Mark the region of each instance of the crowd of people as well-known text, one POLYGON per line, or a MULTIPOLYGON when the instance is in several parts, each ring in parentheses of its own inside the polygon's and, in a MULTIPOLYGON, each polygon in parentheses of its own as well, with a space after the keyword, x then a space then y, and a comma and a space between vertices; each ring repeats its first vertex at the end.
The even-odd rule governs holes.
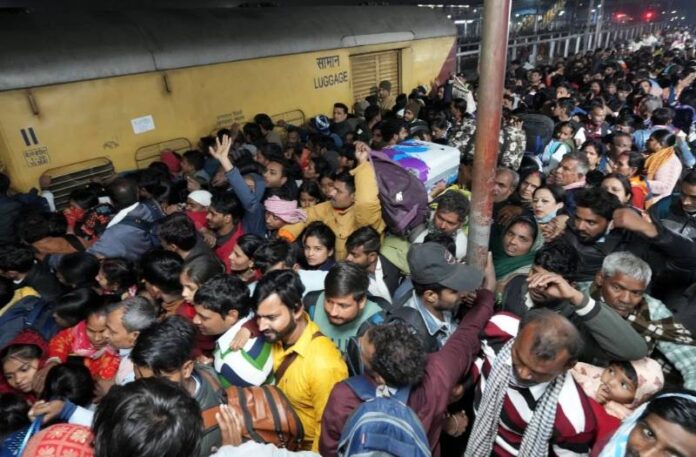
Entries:
POLYGON ((465 264, 477 105, 484 102, 474 80, 457 76, 405 94, 393 94, 390 81, 382 81, 374 94, 351 107, 335 102, 331 118, 320 114, 301 127, 273 121, 266 113, 202 139, 198 148, 182 153, 166 150, 148 167, 74 189, 65 208, 56 208, 49 187, 27 193, 14 192, 8 175, 0 176, 0 438, 10 450, 41 423, 24 456, 336 456, 379 455, 406 456, 696 456, 696 55, 688 31, 643 36, 640 46, 599 49, 541 66, 514 59, 507 70, 491 224, 490 252, 484 270, 465 264), (371 156, 408 138, 459 148, 460 162, 456 179, 426 189, 429 218, 420 231, 398 236, 383 215, 385 201, 371 156))

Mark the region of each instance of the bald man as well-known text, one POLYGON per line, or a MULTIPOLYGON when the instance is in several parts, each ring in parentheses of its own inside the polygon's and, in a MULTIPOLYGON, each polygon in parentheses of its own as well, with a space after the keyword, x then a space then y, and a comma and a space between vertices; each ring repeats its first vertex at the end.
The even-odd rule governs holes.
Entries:
POLYGON ((531 310, 522 320, 509 314, 499 314, 492 317, 484 331, 483 356, 477 363, 473 375, 477 381, 475 405, 476 416, 466 455, 470 456, 509 455, 514 452, 518 455, 560 455, 568 452, 589 453, 595 438, 596 423, 587 397, 568 372, 575 364, 582 350, 582 338, 575 326, 563 316, 547 309, 531 310))

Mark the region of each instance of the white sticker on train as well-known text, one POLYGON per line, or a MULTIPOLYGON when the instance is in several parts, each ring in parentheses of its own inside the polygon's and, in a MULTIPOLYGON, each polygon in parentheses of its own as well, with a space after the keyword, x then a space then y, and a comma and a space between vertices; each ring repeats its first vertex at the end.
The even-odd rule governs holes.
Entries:
POLYGON ((155 129, 154 119, 153 119, 152 115, 144 116, 132 119, 131 120, 132 127, 135 134, 140 134, 146 132, 151 131, 155 129))

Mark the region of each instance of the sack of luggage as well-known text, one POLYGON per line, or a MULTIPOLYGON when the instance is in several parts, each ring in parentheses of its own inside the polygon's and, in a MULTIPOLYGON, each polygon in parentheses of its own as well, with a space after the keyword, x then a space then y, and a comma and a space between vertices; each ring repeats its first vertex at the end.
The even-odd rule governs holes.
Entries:
POLYGON ((382 152, 378 151, 371 151, 371 158, 376 175, 383 218, 391 233, 400 236, 408 236, 420 226, 425 228, 428 218, 428 196, 423 183, 421 180, 382 152))

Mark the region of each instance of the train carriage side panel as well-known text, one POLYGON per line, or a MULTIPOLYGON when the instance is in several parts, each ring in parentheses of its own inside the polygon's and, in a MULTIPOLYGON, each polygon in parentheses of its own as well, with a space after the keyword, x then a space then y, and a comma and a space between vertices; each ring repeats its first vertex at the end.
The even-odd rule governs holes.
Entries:
POLYGON ((330 115, 333 103, 340 101, 352 106, 353 100, 350 56, 395 49, 400 51, 401 87, 409 90, 419 84, 429 84, 446 63, 454 37, 441 37, 376 45, 362 46, 209 65, 32 88, 31 92, 38 114, 34 114, 25 89, 0 92, 0 128, 6 140, 7 149, 0 152, 16 187, 24 190, 37 185, 39 176, 48 170, 101 157, 109 159, 117 171, 136 168, 135 152, 141 147, 183 137, 195 145, 200 137, 209 134, 214 128, 250 120, 258 111, 273 115, 300 109, 307 118, 320 113, 330 115))

